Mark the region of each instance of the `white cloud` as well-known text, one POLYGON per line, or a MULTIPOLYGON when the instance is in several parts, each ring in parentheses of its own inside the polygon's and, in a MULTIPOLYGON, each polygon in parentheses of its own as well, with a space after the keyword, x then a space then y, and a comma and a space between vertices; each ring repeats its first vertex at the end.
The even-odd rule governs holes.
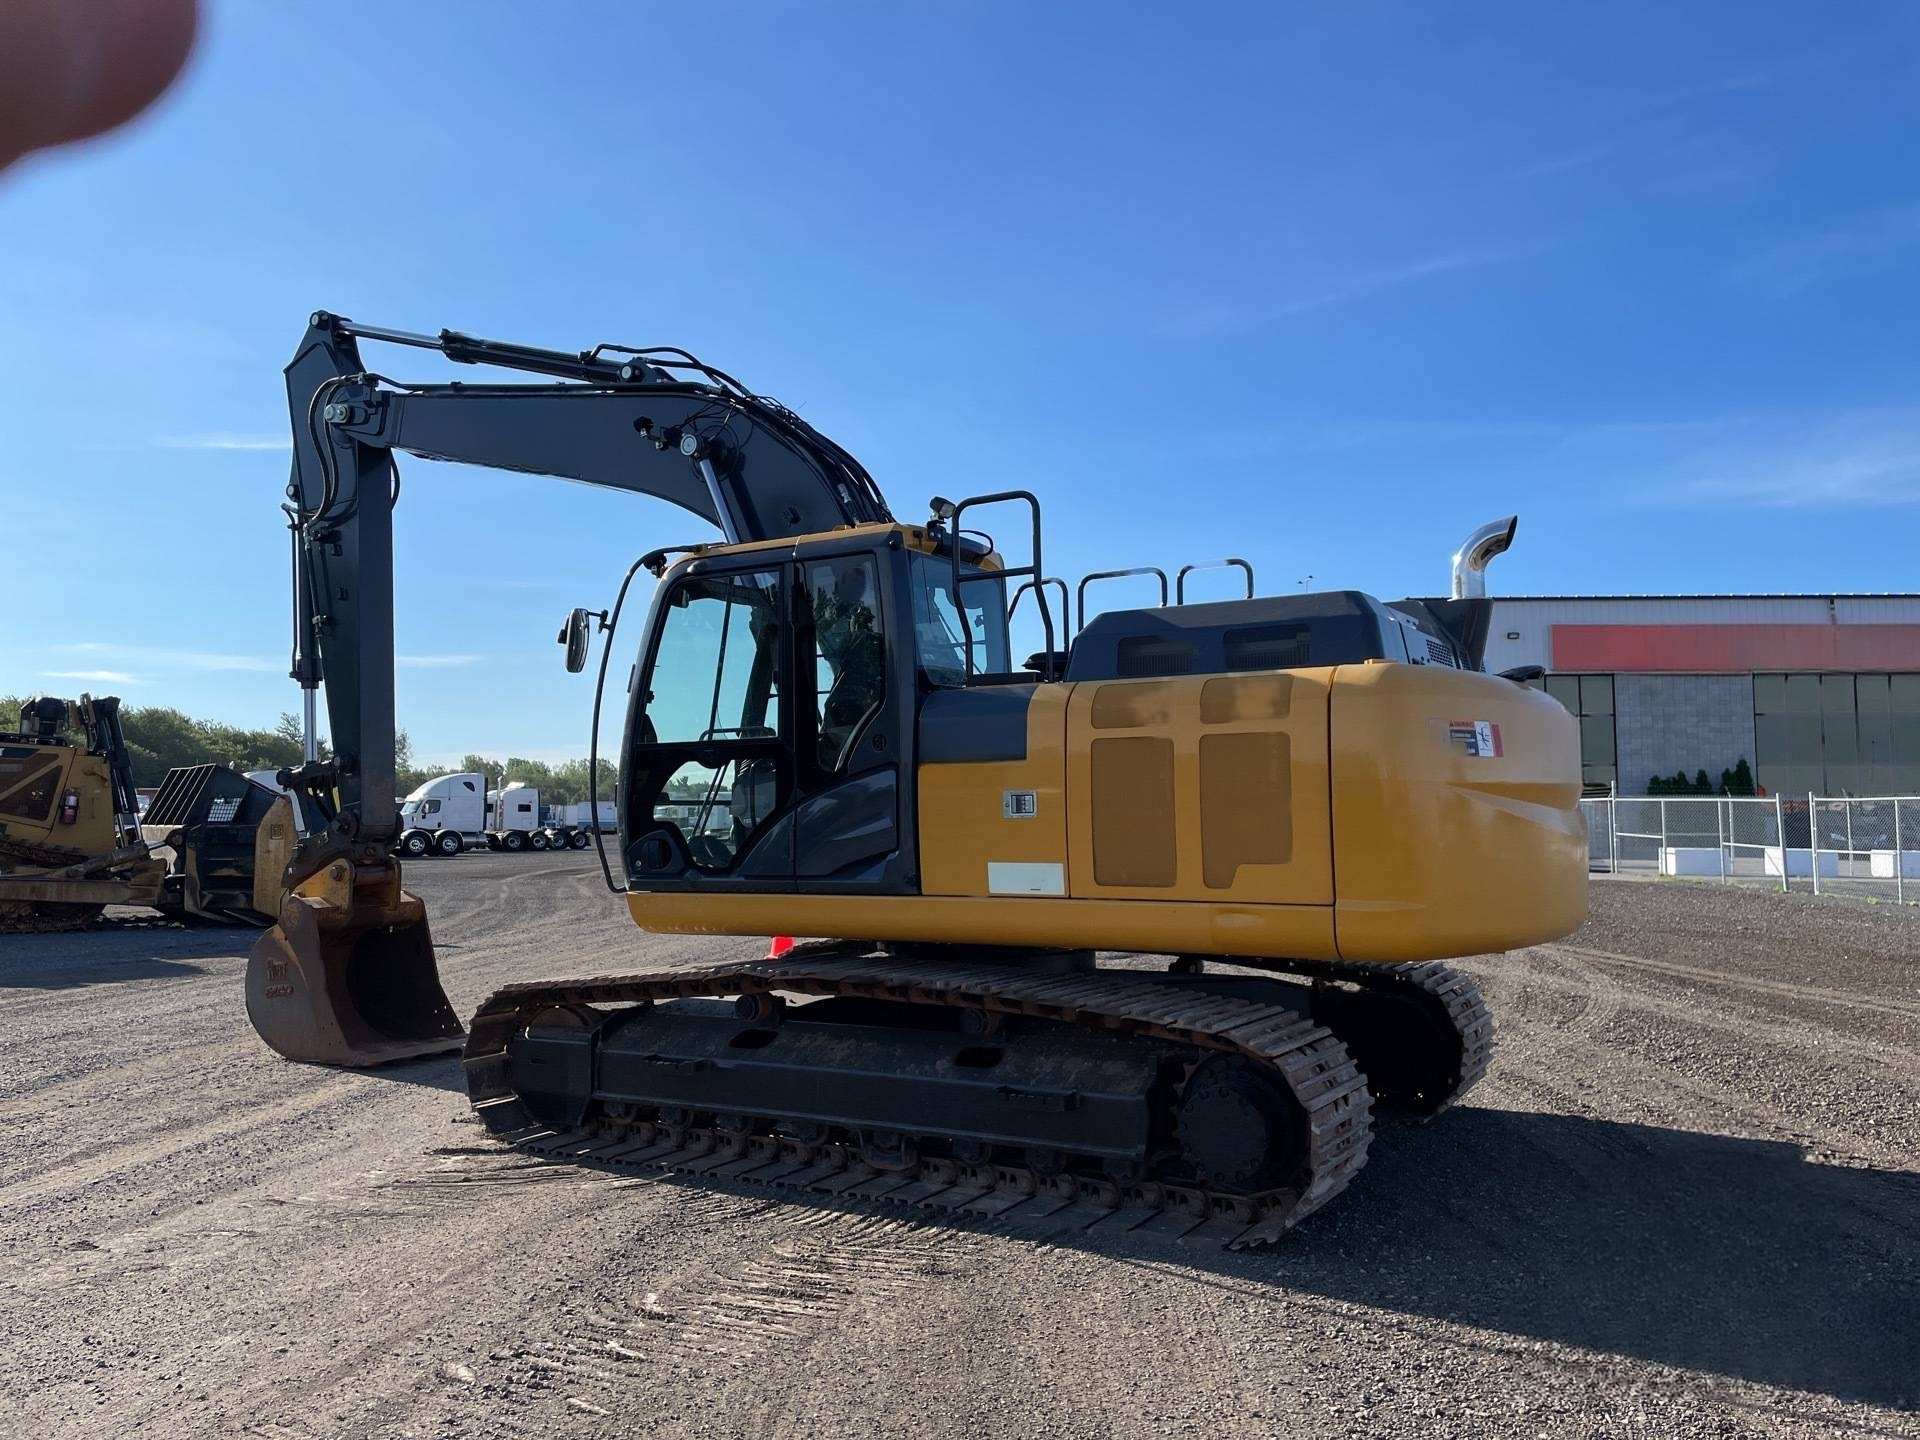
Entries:
POLYGON ((1879 508, 1920 504, 1920 435, 1866 434, 1852 437, 1837 435, 1814 437, 1782 450, 1698 460, 1687 467, 1699 472, 1680 483, 1672 496, 1674 502, 1726 501, 1767 508, 1879 508))
POLYGON ((100 669, 96 670, 50 670, 41 672, 43 677, 49 678, 129 685, 141 683, 136 676, 118 671, 100 669))
POLYGON ((1601 427, 1570 438, 1561 453, 1584 480, 1615 487, 1632 502, 1659 508, 1882 509, 1920 505, 1920 413, 1861 412, 1784 419, 1768 416, 1640 427, 1601 427))
POLYGON ((263 657, 155 648, 118 642, 76 642, 48 647, 57 652, 98 656, 113 659, 135 659, 157 667, 215 672, 272 672, 286 669, 288 661, 263 657))
POLYGON ((1513 173, 1516 179, 1537 179, 1590 167, 1612 157, 1617 152, 1613 144, 1595 144, 1583 148, 1544 158, 1518 167, 1513 173))
POLYGON ((1533 252, 1534 247, 1462 249, 1438 253, 1393 266, 1351 272, 1309 292, 1263 300, 1253 297, 1244 302, 1199 307, 1176 321, 1173 328, 1182 335, 1193 337, 1251 328, 1321 310, 1354 303, 1395 288, 1448 275, 1487 268, 1511 262, 1533 252))
POLYGON ((1759 286, 1784 297, 1799 293, 1840 271, 1868 269, 1920 244, 1920 205, 1905 205, 1864 217, 1848 226, 1791 237, 1758 251, 1732 267, 1728 273, 1734 282, 1759 286))
POLYGON ((201 435, 157 438, 151 443, 158 448, 223 451, 287 451, 291 449, 291 440, 288 436, 254 435, 217 432, 201 435))
POLYGON ((436 655, 395 655, 395 663, 397 667, 431 669, 463 667, 484 661, 488 657, 471 654, 440 654, 436 655))

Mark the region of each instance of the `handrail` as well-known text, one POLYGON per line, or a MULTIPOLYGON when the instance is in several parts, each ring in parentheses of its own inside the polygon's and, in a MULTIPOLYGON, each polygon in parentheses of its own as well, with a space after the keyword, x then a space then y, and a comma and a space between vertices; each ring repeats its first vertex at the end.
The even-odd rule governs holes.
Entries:
POLYGON ((1219 560, 1199 562, 1183 566, 1176 574, 1175 604, 1185 604, 1184 587, 1187 576, 1197 571, 1238 567, 1246 574, 1246 599, 1253 599, 1255 595, 1255 580, 1253 568, 1248 561, 1235 557, 1227 557, 1219 560))
MULTIPOLYGON (((944 509, 942 516, 952 532, 951 557, 954 601, 962 629, 964 678, 969 684, 974 677, 971 625, 963 598, 962 559, 963 555, 961 515, 969 508, 1014 501, 1023 501, 1030 507, 1032 518, 1032 562, 1026 566, 1007 567, 989 576, 976 576, 972 578, 995 578, 1005 581, 1022 575, 1043 580, 1040 506, 1036 495, 1027 490, 1010 490, 969 497, 944 509)), ((1048 652, 1054 649, 1054 631, 1043 588, 1036 592, 1048 652)))
POLYGON ((1080 580, 1076 595, 1077 618, 1074 629, 1076 634, 1084 629, 1086 620, 1084 598, 1087 587, 1094 581, 1149 575, 1158 578, 1160 589, 1160 605, 1164 608, 1169 602, 1169 582, 1166 573, 1158 567, 1144 566, 1089 573, 1080 580))

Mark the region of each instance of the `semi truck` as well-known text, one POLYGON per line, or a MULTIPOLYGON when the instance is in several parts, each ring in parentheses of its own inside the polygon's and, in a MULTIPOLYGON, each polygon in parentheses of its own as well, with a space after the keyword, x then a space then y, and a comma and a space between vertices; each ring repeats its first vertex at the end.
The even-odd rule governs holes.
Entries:
POLYGON ((411 857, 454 856, 473 846, 511 852, 585 848, 592 842, 588 831, 564 823, 550 823, 543 813, 538 789, 523 782, 489 783, 489 777, 480 772, 460 772, 430 779, 411 792, 400 806, 401 831, 395 843, 396 852, 411 857))

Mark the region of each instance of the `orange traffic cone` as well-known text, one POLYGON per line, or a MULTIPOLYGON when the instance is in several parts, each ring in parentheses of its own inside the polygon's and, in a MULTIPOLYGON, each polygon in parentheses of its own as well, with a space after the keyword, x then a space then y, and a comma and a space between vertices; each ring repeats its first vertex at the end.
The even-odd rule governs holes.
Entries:
POLYGON ((795 943, 794 938, 790 936, 776 936, 771 939, 769 951, 764 958, 768 960, 776 960, 784 957, 793 950, 795 943))

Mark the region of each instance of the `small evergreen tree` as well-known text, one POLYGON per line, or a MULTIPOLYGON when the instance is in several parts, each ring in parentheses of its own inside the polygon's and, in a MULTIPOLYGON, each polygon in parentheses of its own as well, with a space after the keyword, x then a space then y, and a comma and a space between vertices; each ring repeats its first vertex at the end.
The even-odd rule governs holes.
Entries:
POLYGON ((1707 771, 1703 766, 1697 773, 1692 788, 1693 793, 1701 795, 1710 796, 1715 793, 1713 784, 1707 771))

